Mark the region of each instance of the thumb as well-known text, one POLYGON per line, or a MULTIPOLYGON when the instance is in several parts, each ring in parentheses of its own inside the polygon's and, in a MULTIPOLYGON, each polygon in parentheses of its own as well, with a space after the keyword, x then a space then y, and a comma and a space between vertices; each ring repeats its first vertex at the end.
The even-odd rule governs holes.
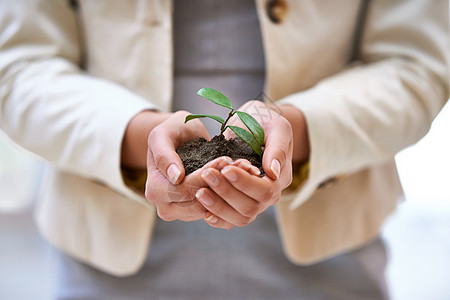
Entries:
POLYGON ((175 150, 176 146, 170 136, 170 132, 166 132, 162 129, 155 128, 149 135, 148 156, 147 160, 148 170, 153 163, 157 169, 173 184, 178 184, 183 180, 185 173, 182 161, 175 150))
POLYGON ((151 155, 151 159, 147 158, 147 165, 152 164, 153 163, 160 172, 174 185, 182 182, 185 175, 185 170, 182 162, 176 151, 177 148, 186 142, 201 136, 209 138, 209 135, 200 120, 193 120, 187 124, 184 124, 185 117, 190 113, 183 111, 178 111, 170 118, 152 130, 149 135, 148 144, 148 155, 151 155))
POLYGON ((292 159, 293 142, 292 127, 286 119, 281 117, 274 122, 271 122, 265 129, 265 148, 263 156, 263 167, 267 176, 276 181, 280 176, 280 172, 287 162, 289 163, 292 159))

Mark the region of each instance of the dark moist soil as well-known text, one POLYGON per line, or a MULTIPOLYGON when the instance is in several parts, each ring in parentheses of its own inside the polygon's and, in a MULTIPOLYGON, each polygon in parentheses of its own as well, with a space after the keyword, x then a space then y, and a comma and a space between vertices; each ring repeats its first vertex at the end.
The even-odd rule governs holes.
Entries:
POLYGON ((199 138, 186 143, 179 148, 178 148, 177 152, 183 162, 187 175, 200 168, 210 161, 221 156, 229 156, 233 161, 242 158, 247 159, 250 163, 259 168, 261 172, 261 177, 264 173, 262 166, 262 160, 247 143, 238 138, 229 139, 229 140, 219 138, 219 136, 216 136, 208 142, 205 138, 199 138))

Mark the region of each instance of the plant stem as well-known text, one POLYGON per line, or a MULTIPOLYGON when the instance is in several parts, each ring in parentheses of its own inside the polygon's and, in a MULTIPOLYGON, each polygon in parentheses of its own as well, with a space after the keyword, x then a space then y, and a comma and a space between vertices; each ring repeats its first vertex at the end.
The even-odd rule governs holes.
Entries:
POLYGON ((231 117, 235 114, 235 111, 232 109, 229 114, 227 118, 222 125, 220 130, 220 134, 219 136, 221 140, 225 137, 224 136, 223 134, 226 128, 226 125, 231 117))

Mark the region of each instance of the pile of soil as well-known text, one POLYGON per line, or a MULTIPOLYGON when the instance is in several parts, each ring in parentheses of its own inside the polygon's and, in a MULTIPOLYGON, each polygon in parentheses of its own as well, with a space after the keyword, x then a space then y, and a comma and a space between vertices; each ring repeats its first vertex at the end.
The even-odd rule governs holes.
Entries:
POLYGON ((245 142, 238 137, 227 140, 218 136, 216 136, 208 142, 205 138, 199 138, 186 143, 179 148, 178 148, 177 152, 183 162, 185 169, 187 175, 202 167, 210 161, 222 156, 227 156, 234 160, 241 158, 247 159, 250 163, 259 168, 263 177, 264 172, 262 165, 262 160, 259 155, 255 153, 253 149, 245 142))

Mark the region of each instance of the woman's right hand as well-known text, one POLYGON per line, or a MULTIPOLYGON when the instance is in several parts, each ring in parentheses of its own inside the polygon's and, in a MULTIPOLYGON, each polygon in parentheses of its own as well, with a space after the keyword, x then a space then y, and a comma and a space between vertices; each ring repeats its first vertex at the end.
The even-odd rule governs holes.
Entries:
POLYGON ((195 193, 198 188, 204 185, 203 181, 196 171, 185 178, 185 171, 181 160, 175 150, 185 143, 199 137, 203 137, 209 140, 209 134, 200 120, 193 120, 185 124, 185 118, 189 113, 185 111, 178 111, 172 115, 152 130, 148 137, 147 162, 147 177, 145 195, 147 200, 154 204, 157 208, 158 214, 161 219, 168 221, 179 219, 185 221, 189 221, 201 219, 206 210, 195 200, 195 193))
MULTIPOLYGON (((236 164, 228 157, 220 157, 206 164, 205 166, 186 176, 182 162, 175 150, 185 143, 199 137, 203 137, 209 140, 209 135, 206 129, 200 120, 193 120, 185 124, 184 122, 185 118, 189 113, 185 111, 177 111, 150 132, 148 139, 147 166, 147 176, 145 196, 147 200, 154 204, 157 208, 158 216, 165 221, 171 221, 175 220, 190 221, 204 219, 208 212, 207 208, 198 201, 196 195, 200 189, 210 191, 210 187, 205 181, 202 175, 206 169, 219 171, 227 166, 232 165, 240 166, 240 164, 236 164)), ((220 225, 214 226, 226 229, 231 229, 235 224, 225 221, 220 212, 216 212, 216 216, 221 220, 220 225)), ((240 167, 244 171, 252 173, 248 168, 240 167)), ((211 223, 209 219, 205 221, 211 223)))

